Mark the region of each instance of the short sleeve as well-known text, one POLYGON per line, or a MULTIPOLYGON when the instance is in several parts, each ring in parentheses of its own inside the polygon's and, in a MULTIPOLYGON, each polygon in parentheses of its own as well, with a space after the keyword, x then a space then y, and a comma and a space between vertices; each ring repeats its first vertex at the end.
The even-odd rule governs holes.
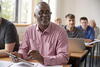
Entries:
POLYGON ((6 28, 5 39, 5 43, 12 43, 16 42, 18 38, 17 31, 14 25, 12 24, 8 24, 6 28))

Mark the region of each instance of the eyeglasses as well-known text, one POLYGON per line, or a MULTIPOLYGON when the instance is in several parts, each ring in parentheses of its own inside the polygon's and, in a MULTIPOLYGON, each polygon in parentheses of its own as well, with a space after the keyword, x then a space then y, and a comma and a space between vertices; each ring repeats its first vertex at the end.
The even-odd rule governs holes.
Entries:
POLYGON ((52 14, 49 10, 43 11, 45 10, 41 10, 39 13, 39 15, 43 16, 41 15, 45 14, 46 15, 51 15, 52 14))

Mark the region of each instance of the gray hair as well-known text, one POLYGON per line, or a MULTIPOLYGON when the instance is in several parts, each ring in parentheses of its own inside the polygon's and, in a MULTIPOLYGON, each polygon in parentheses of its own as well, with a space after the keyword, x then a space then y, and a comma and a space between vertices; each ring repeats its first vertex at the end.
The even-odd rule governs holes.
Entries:
POLYGON ((45 2, 39 2, 34 9, 34 14, 36 14, 37 10, 41 7, 45 6, 46 5, 49 9, 50 11, 50 9, 49 5, 45 2))

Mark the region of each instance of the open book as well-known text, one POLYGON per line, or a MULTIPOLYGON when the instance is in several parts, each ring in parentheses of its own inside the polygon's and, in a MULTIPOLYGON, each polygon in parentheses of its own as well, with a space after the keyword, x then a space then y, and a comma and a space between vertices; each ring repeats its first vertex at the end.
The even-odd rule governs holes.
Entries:
POLYGON ((100 42, 100 40, 96 39, 95 40, 89 43, 85 43, 85 45, 90 45, 95 43, 100 42))
POLYGON ((24 62, 15 63, 8 61, 0 61, 0 67, 64 67, 62 65, 50 66, 45 66, 39 63, 34 63, 32 62, 31 64, 24 62))

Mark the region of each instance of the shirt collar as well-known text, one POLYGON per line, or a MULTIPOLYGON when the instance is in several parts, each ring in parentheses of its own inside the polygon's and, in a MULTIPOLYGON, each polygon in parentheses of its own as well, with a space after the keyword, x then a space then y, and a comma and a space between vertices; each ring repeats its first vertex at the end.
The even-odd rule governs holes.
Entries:
MULTIPOLYGON (((48 28, 47 26, 47 30, 46 28, 43 33, 45 32, 50 33, 51 23, 50 21, 48 28)), ((36 25, 36 30, 39 31, 40 31, 37 23, 36 25)))

